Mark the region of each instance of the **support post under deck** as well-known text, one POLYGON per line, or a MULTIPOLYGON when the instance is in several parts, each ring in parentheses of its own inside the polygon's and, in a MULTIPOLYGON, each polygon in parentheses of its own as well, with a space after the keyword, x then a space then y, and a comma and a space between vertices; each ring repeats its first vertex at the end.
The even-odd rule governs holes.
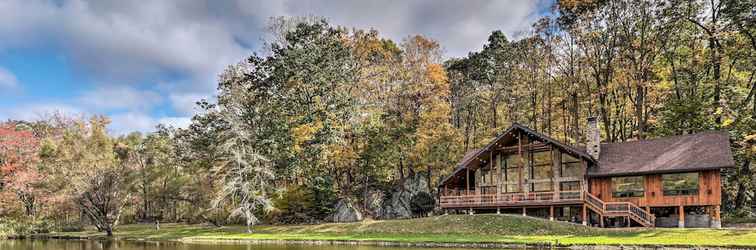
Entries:
POLYGON ((678 227, 681 228, 685 228, 685 219, 684 206, 680 205, 682 206, 679 206, 678 211, 679 215, 678 220, 678 227))
POLYGON ((584 225, 588 225, 587 220, 587 213, 586 206, 584 203, 582 206, 582 224, 584 225))
POLYGON ((549 220, 552 221, 554 220, 554 206, 552 206, 554 205, 550 206, 550 215, 549 220))

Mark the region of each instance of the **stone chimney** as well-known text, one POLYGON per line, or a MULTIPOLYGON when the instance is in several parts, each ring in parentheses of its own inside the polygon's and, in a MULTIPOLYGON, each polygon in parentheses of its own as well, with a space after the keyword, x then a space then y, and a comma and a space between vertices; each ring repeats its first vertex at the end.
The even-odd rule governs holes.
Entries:
POLYGON ((599 159, 600 151, 600 146, 601 140, 600 131, 598 125, 598 121, 597 117, 590 117, 587 119, 588 123, 586 137, 587 137, 586 144, 586 149, 587 153, 597 160, 599 159))

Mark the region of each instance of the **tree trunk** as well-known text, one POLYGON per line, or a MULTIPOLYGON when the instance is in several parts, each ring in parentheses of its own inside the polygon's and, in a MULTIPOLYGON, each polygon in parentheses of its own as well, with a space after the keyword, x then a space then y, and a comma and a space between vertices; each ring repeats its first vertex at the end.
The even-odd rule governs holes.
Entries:
POLYGON ((750 164, 750 160, 746 160, 741 167, 738 173, 739 176, 738 181, 738 189, 735 200, 735 210, 737 211, 744 208, 746 201, 746 194, 747 190, 746 183, 749 182, 750 178, 744 180, 741 178, 751 177, 750 164))

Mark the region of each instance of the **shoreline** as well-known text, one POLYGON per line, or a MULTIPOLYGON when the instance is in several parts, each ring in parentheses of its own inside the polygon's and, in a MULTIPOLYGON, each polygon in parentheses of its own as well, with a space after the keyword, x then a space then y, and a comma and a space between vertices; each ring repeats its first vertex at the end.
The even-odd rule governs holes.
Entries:
POLYGON ((153 242, 260 244, 360 245, 421 247, 492 248, 551 248, 574 249, 756 249, 756 229, 750 228, 705 229, 647 228, 602 229, 513 215, 450 215, 404 220, 368 220, 351 223, 328 223, 305 225, 258 225, 252 234, 246 232, 246 227, 237 225, 218 227, 205 224, 188 224, 172 223, 162 224, 158 232, 152 224, 128 224, 119 226, 111 239, 91 228, 78 232, 57 232, 9 237, 18 239, 99 240, 115 240, 153 242))
POLYGON ((756 249, 756 246, 745 246, 693 245, 664 245, 642 244, 562 244, 558 242, 522 243, 478 242, 461 243, 457 242, 410 242, 375 240, 310 240, 302 239, 298 240, 284 239, 275 240, 271 239, 251 239, 217 238, 210 239, 202 238, 160 239, 150 239, 115 236, 111 238, 100 236, 91 237, 87 236, 50 235, 9 236, 4 240, 63 240, 122 241, 145 242, 169 242, 187 244, 238 244, 265 245, 269 244, 282 245, 340 245, 394 247, 429 248, 456 248, 479 249, 560 249, 593 250, 605 249, 612 250, 681 250, 685 249, 708 250, 721 249, 725 250, 748 249, 756 249))

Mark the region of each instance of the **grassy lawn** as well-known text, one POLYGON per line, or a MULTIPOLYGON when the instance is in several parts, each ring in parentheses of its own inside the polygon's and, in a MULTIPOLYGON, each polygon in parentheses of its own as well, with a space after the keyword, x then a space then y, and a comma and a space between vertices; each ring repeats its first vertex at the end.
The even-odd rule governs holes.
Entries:
MULTIPOLYGON (((126 239, 153 240, 344 240, 367 241, 387 241, 412 243, 425 242, 450 243, 504 243, 521 244, 558 243, 564 245, 660 245, 733 246, 756 246, 756 230, 746 229, 596 229, 568 223, 556 222, 511 215, 449 215, 420 219, 383 221, 366 221, 358 223, 350 223, 290 226, 257 226, 252 234, 245 233, 244 227, 230 226, 220 228, 197 225, 163 224, 160 231, 155 231, 152 225, 127 225, 119 227, 115 233, 117 238, 126 239)), ((58 233, 53 235, 62 236, 87 237, 103 237, 103 234, 95 232, 79 232, 75 233, 58 233)))

